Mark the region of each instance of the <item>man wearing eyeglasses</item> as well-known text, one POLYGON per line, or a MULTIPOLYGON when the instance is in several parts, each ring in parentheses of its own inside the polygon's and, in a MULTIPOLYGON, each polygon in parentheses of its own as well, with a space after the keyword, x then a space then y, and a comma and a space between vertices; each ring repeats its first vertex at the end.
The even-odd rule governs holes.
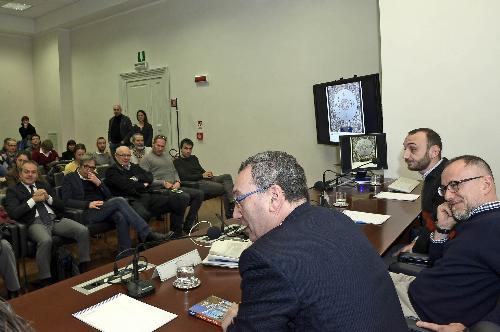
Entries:
POLYGON ((115 158, 118 163, 107 169, 105 182, 114 196, 122 196, 128 199, 131 205, 141 217, 145 220, 170 212, 171 228, 174 233, 174 237, 183 236, 182 229, 185 211, 190 200, 185 196, 177 196, 173 199, 158 192, 150 187, 153 182, 153 174, 130 162, 131 152, 128 147, 123 146, 116 149, 115 158))
POLYGON ((441 174, 448 159, 441 156, 442 146, 441 137, 434 130, 427 128, 418 128, 409 132, 404 141, 403 146, 404 150, 403 155, 409 170, 419 172, 423 178, 423 185, 421 199, 422 212, 420 217, 423 225, 419 231, 419 235, 412 243, 400 250, 404 252, 411 251, 418 253, 428 253, 429 241, 429 234, 435 230, 436 212, 438 206, 445 201, 438 193, 436 189, 440 186, 441 174))
POLYGON ((144 242, 157 241, 166 239, 165 235, 151 231, 149 226, 128 203, 123 197, 113 197, 110 191, 102 181, 95 173, 96 165, 95 157, 90 154, 86 154, 79 158, 79 166, 77 170, 65 176, 62 185, 62 196, 66 206, 73 208, 85 210, 82 217, 84 224, 90 224, 104 221, 113 222, 117 227, 118 248, 120 252, 131 247, 131 242, 129 229, 131 225, 136 231, 140 240, 144 242))
POLYGON ((412 316, 423 320, 416 325, 436 331, 461 331, 481 320, 489 320, 500 325, 500 310, 495 308, 500 296, 500 260, 498 256, 500 249, 500 204, 498 200, 493 176, 489 165, 479 157, 466 155, 451 159, 442 174, 439 192, 446 201, 438 207, 436 230, 430 234, 430 243, 429 253, 434 263, 432 268, 425 269, 415 277, 390 273, 397 290, 405 316, 412 316), (453 241, 448 241, 448 234, 452 229, 457 233, 453 241))
POLYGON ((224 319, 223 331, 364 331, 368 332, 407 331, 396 293, 384 265, 368 240, 359 230, 351 219, 337 211, 311 206, 308 201, 308 189, 304 170, 293 156, 283 152, 267 151, 251 157, 241 164, 234 189, 236 203, 234 217, 240 219, 242 224, 247 226, 249 238, 255 242, 242 253, 238 264, 241 277, 242 303, 233 306, 224 319))
POLYGON ((120 105, 114 105, 113 110, 114 116, 109 120, 108 129, 108 139, 111 153, 115 153, 117 147, 122 146, 128 146, 130 137, 132 133, 132 123, 129 117, 122 114, 122 109, 120 105))

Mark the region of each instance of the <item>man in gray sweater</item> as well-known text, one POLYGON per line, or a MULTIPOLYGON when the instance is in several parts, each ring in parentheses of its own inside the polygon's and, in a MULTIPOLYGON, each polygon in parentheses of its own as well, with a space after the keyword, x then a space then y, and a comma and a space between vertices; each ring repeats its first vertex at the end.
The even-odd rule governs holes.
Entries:
POLYGON ((164 153, 167 142, 165 137, 161 135, 154 136, 152 151, 148 152, 141 160, 139 164, 141 168, 152 173, 154 177, 154 180, 152 184, 153 188, 164 189, 164 195, 185 195, 189 197, 189 202, 190 208, 183 227, 185 232, 189 232, 193 224, 197 217, 198 211, 204 199, 203 191, 196 189, 182 186, 176 169, 171 158, 168 154, 164 153))

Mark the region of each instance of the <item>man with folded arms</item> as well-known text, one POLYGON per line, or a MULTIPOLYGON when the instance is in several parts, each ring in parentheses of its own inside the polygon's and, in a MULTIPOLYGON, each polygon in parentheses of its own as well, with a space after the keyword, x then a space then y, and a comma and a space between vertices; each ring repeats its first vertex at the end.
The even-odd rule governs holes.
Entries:
POLYGON ((145 170, 150 172, 154 175, 154 180, 152 184, 153 188, 159 188, 164 189, 164 194, 169 196, 175 200, 177 195, 185 195, 189 201, 190 209, 183 226, 184 231, 188 233, 197 217, 198 211, 203 201, 204 197, 203 191, 183 186, 179 180, 179 176, 169 155, 164 153, 167 142, 165 137, 161 135, 157 135, 153 140, 153 149, 142 158, 139 165, 145 170))
POLYGON ((304 170, 293 156, 283 152, 267 151, 251 157, 241 164, 234 189, 236 203, 234 216, 247 226, 248 234, 253 244, 241 254, 238 267, 241 275, 241 304, 233 306, 223 321, 223 330, 228 331, 346 331, 367 332, 408 331, 395 291, 384 264, 367 239, 351 219, 337 211, 310 205, 308 201, 308 188, 304 170))
POLYGON ((428 328, 434 331, 461 331, 481 320, 491 321, 500 325, 500 308, 496 307, 500 294, 500 260, 498 256, 500 249, 500 203, 497 198, 494 180, 490 167, 484 160, 475 156, 465 155, 450 160, 443 170, 439 191, 446 201, 437 208, 437 221, 436 230, 430 234, 429 256, 434 263, 431 268, 425 269, 415 277, 391 273, 405 316, 412 316, 426 322, 417 322, 418 326, 428 328), (452 229, 456 234, 452 241, 448 241, 448 235, 452 229))
POLYGON ((188 198, 184 196, 178 196, 168 197, 150 188, 153 181, 153 177, 152 173, 145 171, 140 166, 130 162, 131 152, 129 148, 125 146, 117 148, 115 156, 117 163, 107 170, 105 182, 114 196, 122 196, 128 199, 131 205, 141 217, 145 220, 170 212, 171 220, 171 228, 174 233, 174 237, 178 237, 183 235, 182 230, 185 210, 189 202, 188 198))
POLYGON ((129 228, 131 226, 136 230, 140 240, 144 242, 157 241, 166 239, 165 235, 151 231, 148 225, 127 202, 123 197, 113 197, 110 191, 103 182, 99 179, 95 173, 96 165, 95 158, 90 154, 86 154, 79 159, 79 167, 76 172, 71 173, 65 176, 62 185, 62 195, 65 202, 66 206, 84 210, 83 217, 84 224, 90 224, 105 221, 114 222, 117 228, 119 252, 131 247, 131 242, 129 228))
POLYGON ((64 208, 64 204, 57 196, 52 188, 45 182, 38 181, 38 165, 33 161, 26 161, 22 166, 20 176, 20 181, 15 185, 8 188, 6 194, 5 207, 10 218, 27 225, 28 229, 28 236, 37 243, 36 258, 38 269, 40 287, 49 284, 51 275, 50 266, 53 234, 74 239, 77 243, 81 270, 86 270, 87 264, 90 260, 89 249, 89 236, 88 229, 83 225, 73 220, 65 218, 60 219, 56 219, 56 213, 62 213, 64 208))

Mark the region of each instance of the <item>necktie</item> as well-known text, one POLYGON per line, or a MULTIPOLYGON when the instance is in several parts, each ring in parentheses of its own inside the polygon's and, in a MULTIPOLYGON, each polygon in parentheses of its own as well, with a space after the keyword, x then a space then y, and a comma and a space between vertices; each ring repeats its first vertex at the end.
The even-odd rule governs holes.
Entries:
MULTIPOLYGON (((49 225, 51 223, 52 219, 43 202, 36 202, 35 207, 39 215, 40 220, 44 223, 43 224, 49 225)), ((34 193, 34 186, 32 185, 30 185, 30 189, 32 196, 34 193)))

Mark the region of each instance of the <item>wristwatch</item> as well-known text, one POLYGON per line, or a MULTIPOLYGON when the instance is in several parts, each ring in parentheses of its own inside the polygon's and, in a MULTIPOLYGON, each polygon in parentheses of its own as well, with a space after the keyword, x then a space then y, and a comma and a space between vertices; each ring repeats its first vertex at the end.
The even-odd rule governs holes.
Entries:
POLYGON ((440 227, 436 225, 436 232, 443 234, 449 234, 451 231, 451 229, 446 229, 440 228, 440 227))

